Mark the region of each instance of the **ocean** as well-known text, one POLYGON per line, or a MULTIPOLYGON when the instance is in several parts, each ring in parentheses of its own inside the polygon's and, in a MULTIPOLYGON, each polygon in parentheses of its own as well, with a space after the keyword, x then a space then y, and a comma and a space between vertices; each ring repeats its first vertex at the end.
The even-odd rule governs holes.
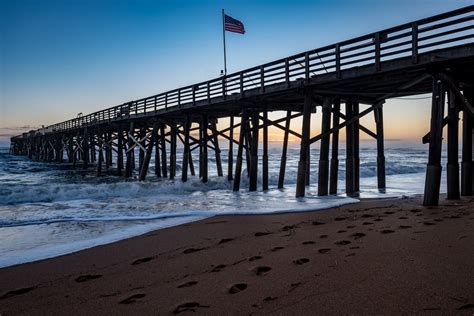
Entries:
MULTIPOLYGON (((241 190, 238 194, 232 191, 232 183, 225 177, 217 177, 213 152, 209 150, 209 183, 203 184, 198 177, 190 176, 188 182, 184 183, 180 180, 181 152, 178 147, 178 161, 177 178, 174 180, 155 178, 152 160, 147 181, 139 182, 135 176, 130 179, 115 176, 113 168, 105 171, 103 176, 97 177, 94 167, 85 170, 79 165, 74 168, 70 164, 46 163, 31 161, 25 157, 9 155, 8 148, 0 148, 0 241, 0 267, 4 267, 53 257, 143 234, 147 232, 224 214, 260 214, 317 210, 358 202, 357 198, 350 198, 344 195, 345 149, 340 150, 339 196, 317 197, 317 162, 320 154, 315 147, 311 152, 311 185, 307 190, 307 197, 295 199, 295 188, 299 150, 297 143, 289 146, 284 190, 276 189, 282 144, 269 145, 269 173, 270 189, 266 192, 248 192, 247 171, 243 168, 241 190)), ((427 159, 427 146, 408 144, 397 141, 386 141, 386 161, 387 187, 386 193, 380 193, 376 186, 376 145, 370 141, 361 141, 361 194, 361 198, 403 196, 423 193, 425 171, 427 159)), ((222 147, 223 168, 226 172, 227 150, 222 147)), ((442 191, 445 191, 445 175, 443 171, 442 191)))

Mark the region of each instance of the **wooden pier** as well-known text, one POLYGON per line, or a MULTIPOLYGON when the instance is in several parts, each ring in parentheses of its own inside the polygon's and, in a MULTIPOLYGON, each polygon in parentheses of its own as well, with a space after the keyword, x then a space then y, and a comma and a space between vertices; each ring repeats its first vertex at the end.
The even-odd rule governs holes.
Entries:
POLYGON ((374 138, 377 144, 377 166, 378 188, 384 191, 386 183, 385 172, 383 104, 389 98, 432 93, 431 126, 423 140, 429 147, 424 200, 425 205, 438 205, 442 169, 441 162, 443 127, 448 126, 447 199, 457 199, 462 195, 473 195, 474 45, 474 5, 453 11, 448 12, 291 56, 218 78, 132 101, 11 138, 11 153, 40 161, 60 163, 64 161, 87 168, 96 167, 98 176, 106 169, 114 167, 118 176, 131 177, 136 168, 140 180, 147 179, 152 154, 155 162, 154 176, 173 179, 177 177, 177 148, 179 142, 184 147, 180 179, 187 182, 189 174, 195 175, 196 167, 203 182, 208 182, 208 162, 210 154, 214 155, 218 176, 225 176, 221 158, 220 142, 228 141, 227 179, 233 182, 233 191, 239 191, 242 176, 248 177, 248 190, 258 190, 259 159, 262 161, 262 190, 268 190, 268 129, 271 125, 283 131, 283 147, 280 165, 278 188, 284 187, 288 139, 290 135, 300 140, 300 158, 298 164, 296 195, 300 197, 305 195, 311 172, 318 173, 318 195, 323 196, 337 193, 339 159, 346 159, 345 192, 354 196, 359 190, 360 166, 359 147, 360 131, 374 138), (319 170, 310 170, 310 150, 318 142, 320 147, 319 170), (322 117, 321 134, 312 136, 310 132, 313 118, 320 113, 322 117), (339 157, 339 132, 343 128, 346 132, 346 157, 339 157), (377 130, 373 131, 360 123, 360 119, 372 113, 377 130), (460 114, 462 114, 462 158, 460 167, 458 153, 458 130, 460 114), (297 130, 291 128, 291 121, 302 116, 302 128, 297 130), (268 119, 268 112, 282 113, 281 118, 268 119), (218 128, 217 120, 228 122, 227 126, 218 128), (248 173, 241 175, 246 166, 248 173), (138 153, 138 166, 134 161, 138 153))

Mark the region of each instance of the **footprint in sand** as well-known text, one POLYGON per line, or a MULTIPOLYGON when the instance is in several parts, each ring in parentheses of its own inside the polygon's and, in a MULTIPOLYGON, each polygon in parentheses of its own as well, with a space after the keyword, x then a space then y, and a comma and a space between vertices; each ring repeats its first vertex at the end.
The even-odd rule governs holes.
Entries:
POLYGON ((403 217, 399 217, 399 219, 408 219, 408 217, 402 216, 403 217))
POLYGON ((286 227, 285 225, 282 229, 282 231, 288 231, 293 229, 296 228, 296 225, 287 225, 286 227))
POLYGON ((293 260, 293 263, 297 265, 302 265, 310 261, 308 258, 301 258, 299 259, 293 260))
POLYGON ((387 229, 383 230, 381 230, 380 233, 383 234, 388 234, 396 232, 395 231, 387 229))
POLYGON ((328 235, 320 235, 320 238, 323 239, 328 237, 328 235))
POLYGON ((468 303, 470 304, 467 304, 463 305, 456 309, 459 310, 474 309, 474 304, 468 303))
POLYGON ((234 238, 223 238, 225 239, 221 239, 219 242, 219 244, 222 244, 227 243, 234 240, 232 239, 234 238))
POLYGON ((353 237, 355 239, 359 239, 367 235, 364 233, 357 232, 357 233, 352 234, 351 237, 353 237))
POLYGON ((173 314, 177 314, 188 311, 192 312, 196 312, 196 309, 199 308, 209 308, 209 306, 205 305, 201 305, 200 303, 194 302, 189 302, 177 306, 173 312, 173 314))
POLYGON ((201 251, 205 249, 203 248, 189 248, 183 251, 184 254, 188 254, 201 251))
POLYGON ((371 222, 363 222, 362 225, 373 225, 373 223, 371 222))
POLYGON ((138 302, 136 301, 146 296, 146 294, 142 293, 137 293, 139 294, 135 294, 119 302, 121 304, 130 304, 138 302))
POLYGON ((10 291, 0 296, 0 300, 8 298, 14 296, 25 294, 37 288, 35 287, 28 287, 26 288, 22 288, 10 291))
POLYGON ((341 230, 337 231, 337 233, 344 233, 348 231, 345 230, 341 230))
POLYGON ((136 265, 148 262, 152 260, 154 258, 150 257, 144 257, 146 258, 142 258, 135 260, 132 264, 132 265, 136 265))
POLYGON ((253 256, 249 258, 248 261, 253 261, 262 259, 262 257, 260 256, 253 256))
POLYGON ((412 226, 406 225, 400 225, 399 228, 402 229, 407 229, 412 228, 412 226))
POLYGON ((229 294, 236 294, 240 292, 245 290, 248 286, 247 284, 243 283, 237 283, 230 287, 230 289, 228 291, 229 294))
POLYGON ((363 218, 368 218, 375 217, 373 215, 369 214, 364 214, 360 216, 363 218))
POLYGON ((346 240, 343 240, 335 242, 336 245, 341 245, 339 246, 346 245, 347 245, 351 243, 350 241, 346 240))
POLYGON ((197 284, 199 282, 195 281, 191 281, 184 283, 176 287, 179 288, 185 288, 193 286, 197 284))
POLYGON ((278 251, 284 249, 284 247, 280 246, 276 247, 275 247, 270 250, 273 252, 278 251))
POLYGON ((81 282, 85 282, 91 280, 97 279, 102 277, 102 275, 83 275, 76 278, 75 277, 75 281, 79 283, 81 282))
POLYGON ((264 236, 271 234, 270 232, 258 232, 254 234, 255 237, 259 237, 264 236))
POLYGON ((316 225, 315 226, 319 225, 323 225, 326 223, 319 221, 312 221, 312 225, 316 225))
POLYGON ((261 276, 259 275, 263 275, 267 273, 272 270, 272 268, 267 266, 260 266, 255 268, 254 267, 253 271, 256 275, 261 276))
POLYGON ((337 217, 333 220, 337 221, 341 221, 346 220, 346 217, 337 217))
POLYGON ((301 243, 303 244, 301 245, 311 245, 316 243, 313 241, 305 241, 301 243))
POLYGON ((319 249, 318 252, 322 254, 324 254, 330 251, 332 249, 328 248, 321 248, 323 249, 319 249))
POLYGON ((223 264, 220 264, 216 266, 209 272, 219 272, 225 268, 227 266, 223 264))
POLYGON ((435 223, 429 222, 424 222, 423 224, 427 226, 431 226, 436 224, 435 223))

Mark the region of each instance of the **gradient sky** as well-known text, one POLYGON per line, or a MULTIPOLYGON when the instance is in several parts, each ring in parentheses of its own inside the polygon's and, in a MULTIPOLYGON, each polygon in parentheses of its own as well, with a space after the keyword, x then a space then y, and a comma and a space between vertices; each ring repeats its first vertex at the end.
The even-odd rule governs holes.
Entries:
MULTIPOLYGON (((3 139, 22 130, 54 123, 75 117, 78 112, 87 113, 185 85, 217 77, 222 67, 222 41, 221 8, 225 8, 227 13, 244 22, 247 31, 245 35, 227 33, 228 71, 232 72, 289 55, 435 14, 472 4, 471 0, 448 0, 346 1, 337 0, 319 1, 175 1, 141 0, 132 1, 116 0, 2 0, 0 4, 0 135, 3 139)), ((385 113, 387 138, 417 139, 428 129, 429 100, 408 101, 390 100, 387 104, 385 113)))

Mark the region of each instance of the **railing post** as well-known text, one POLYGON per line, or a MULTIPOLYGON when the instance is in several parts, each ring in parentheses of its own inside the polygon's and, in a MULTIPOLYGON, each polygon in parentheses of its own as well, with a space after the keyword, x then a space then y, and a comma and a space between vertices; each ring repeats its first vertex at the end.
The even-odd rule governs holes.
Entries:
POLYGON ((165 96, 165 110, 167 110, 168 106, 168 93, 166 93, 165 96))
POLYGON ((290 86, 290 82, 289 67, 289 59, 287 58, 285 58, 285 80, 287 88, 290 86))
POLYGON ((335 55, 336 73, 336 77, 337 79, 341 78, 341 74, 340 57, 340 46, 341 45, 337 44, 335 46, 335 55))
POLYGON ((227 99, 226 98, 226 76, 223 76, 222 81, 222 92, 223 100, 227 99))
POLYGON ((260 82, 261 86, 260 89, 261 93, 264 93, 265 89, 265 83, 264 70, 264 66, 262 66, 264 65, 260 66, 260 82))
POLYGON ((207 98, 209 104, 210 102, 210 83, 208 80, 207 85, 207 98))
POLYGON ((157 96, 155 96, 154 99, 154 112, 158 111, 157 110, 157 96))
POLYGON ((181 89, 178 89, 178 104, 177 104, 179 108, 181 105, 181 89))
POLYGON ((243 76, 243 72, 240 72, 240 92, 243 98, 244 89, 243 76))
POLYGON ((412 23, 412 63, 417 64, 418 62, 418 26, 416 22, 414 23, 412 23))
POLYGON ((377 32, 374 37, 375 51, 375 67, 376 71, 379 71, 380 69, 380 34, 381 33, 377 32))
POLYGON ((196 100, 195 101, 195 96, 196 86, 192 86, 192 100, 193 106, 195 106, 196 100))

